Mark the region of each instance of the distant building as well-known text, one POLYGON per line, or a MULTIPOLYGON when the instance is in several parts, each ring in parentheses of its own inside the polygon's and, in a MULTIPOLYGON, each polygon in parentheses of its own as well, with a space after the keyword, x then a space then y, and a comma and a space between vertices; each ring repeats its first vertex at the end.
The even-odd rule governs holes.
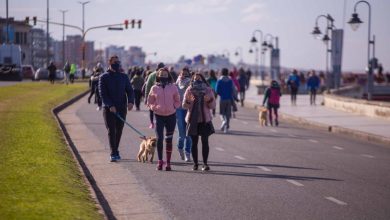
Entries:
MULTIPOLYGON (((47 59, 46 61, 47 54, 46 47, 47 42, 46 37, 46 33, 43 29, 39 29, 33 28, 30 32, 31 43, 30 48, 31 49, 30 54, 31 52, 30 58, 27 62, 34 66, 35 69, 46 66, 47 59)), ((54 43, 50 44, 53 45, 53 44, 54 43)))
MULTIPOLYGON (((82 66, 82 39, 81 35, 68 35, 67 37, 66 35, 65 48, 65 62, 68 61, 77 65, 81 68, 82 66)), ((94 60, 94 42, 92 41, 86 41, 85 44, 85 64, 86 68, 91 68, 95 65, 94 60)), ((56 54, 56 61, 60 63, 62 63, 62 41, 56 41, 55 45, 56 43, 54 54, 56 54)))
POLYGON ((129 66, 143 66, 145 65, 145 61, 146 53, 142 51, 142 49, 141 47, 131 46, 128 51, 128 62, 129 66))
POLYGON ((124 46, 119 47, 117 46, 112 45, 105 48, 105 60, 108 61, 111 56, 116 55, 118 56, 121 62, 122 67, 125 71, 127 69, 129 65, 128 62, 129 62, 127 58, 128 53, 126 51, 124 46))
MULTIPOLYGON (((9 28, 8 43, 17 44, 21 46, 22 54, 22 63, 25 64, 29 64, 31 60, 31 55, 30 46, 31 42, 30 33, 31 27, 28 23, 27 25, 24 20, 22 21, 18 21, 11 17, 11 18, 8 19, 9 23, 9 28)), ((0 16, 0 29, 1 33, 0 38, 0 44, 6 43, 8 42, 5 42, 7 37, 6 18, 1 18, 0 16)))

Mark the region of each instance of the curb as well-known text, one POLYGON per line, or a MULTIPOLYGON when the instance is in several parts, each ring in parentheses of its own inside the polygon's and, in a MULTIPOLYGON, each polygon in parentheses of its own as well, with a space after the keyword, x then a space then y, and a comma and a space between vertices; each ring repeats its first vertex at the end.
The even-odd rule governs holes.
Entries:
MULTIPOLYGON (((279 113, 280 118, 292 124, 307 128, 314 128, 323 131, 327 131, 335 134, 339 134, 345 136, 357 138, 364 141, 372 142, 380 144, 384 144, 389 147, 390 143, 390 139, 385 137, 373 134, 368 133, 347 128, 342 127, 335 125, 329 125, 321 123, 310 121, 303 118, 294 116, 280 112, 279 113)), ((251 108, 258 109, 261 105, 250 102, 244 101, 245 104, 245 108, 251 108)))
POLYGON ((104 216, 104 219, 116 219, 114 216, 112 211, 106 199, 101 191, 97 185, 95 180, 88 168, 82 159, 67 130, 66 129, 64 124, 58 116, 58 113, 74 103, 86 95, 91 91, 89 89, 61 104, 52 109, 52 114, 61 130, 65 141, 68 147, 74 158, 77 162, 78 167, 83 174, 84 180, 88 187, 92 197, 95 201, 96 207, 98 208, 98 212, 104 216))

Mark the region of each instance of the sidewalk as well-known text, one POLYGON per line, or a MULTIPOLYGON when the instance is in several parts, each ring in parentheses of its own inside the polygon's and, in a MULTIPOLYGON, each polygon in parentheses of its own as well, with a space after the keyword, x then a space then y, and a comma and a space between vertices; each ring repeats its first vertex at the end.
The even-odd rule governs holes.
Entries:
MULTIPOLYGON (((309 95, 297 95, 297 106, 292 106, 290 102, 290 94, 284 94, 281 98, 281 106, 279 110, 282 123, 284 120, 308 126, 314 126, 331 132, 344 134, 362 139, 386 144, 390 144, 390 120, 379 119, 345 112, 332 109, 321 105, 323 99, 323 95, 318 95, 316 101, 317 105, 313 106, 310 106, 309 95)), ((263 95, 257 95, 256 81, 253 81, 246 93, 245 107, 256 107, 262 105, 263 95)))

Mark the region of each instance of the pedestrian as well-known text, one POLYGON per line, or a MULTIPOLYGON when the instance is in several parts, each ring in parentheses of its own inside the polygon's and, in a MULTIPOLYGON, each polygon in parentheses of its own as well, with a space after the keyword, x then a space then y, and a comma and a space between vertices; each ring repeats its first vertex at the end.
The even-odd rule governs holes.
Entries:
POLYGON ((94 67, 93 72, 90 78, 90 85, 91 89, 90 94, 88 98, 88 102, 89 104, 91 103, 91 99, 94 94, 95 96, 95 101, 96 99, 96 95, 98 95, 97 90, 99 78, 100 74, 104 71, 102 66, 101 63, 96 63, 98 64, 94 67))
POLYGON ((307 81, 306 85, 308 90, 309 90, 310 96, 310 105, 316 105, 316 97, 317 91, 320 85, 320 79, 316 74, 314 70, 312 70, 310 76, 307 81))
POLYGON ((237 75, 238 73, 235 67, 231 73, 230 71, 230 77, 233 82, 233 97, 231 101, 232 111, 232 115, 234 119, 236 117, 234 113, 238 111, 238 110, 236 102, 239 102, 238 95, 239 90, 240 92, 240 85, 237 79, 237 75))
POLYGON ((71 64, 70 75, 69 74, 70 79, 70 83, 73 84, 74 82, 75 76, 77 69, 76 64, 71 64))
POLYGON ((221 73, 222 75, 218 80, 216 84, 216 89, 217 93, 220 97, 219 105, 220 113, 222 119, 221 130, 225 133, 227 133, 229 128, 230 128, 230 120, 232 108, 233 91, 234 87, 233 82, 228 76, 229 72, 227 68, 223 68, 221 73))
POLYGON ((291 95, 291 101, 292 105, 296 105, 296 101, 297 95, 299 89, 300 83, 300 79, 298 75, 298 73, 296 69, 294 69, 292 73, 289 76, 287 80, 287 85, 289 86, 291 95))
MULTIPOLYGON (((147 100, 152 86, 154 85, 156 81, 156 77, 157 71, 161 68, 165 67, 164 63, 159 63, 155 71, 149 74, 149 75, 147 78, 147 80, 145 86, 145 100, 147 100)), ((155 128, 154 119, 154 114, 152 110, 150 108, 149 111, 150 124, 149 128, 153 129, 155 128)))
POLYGON ((273 126, 273 113, 275 116, 275 125, 277 126, 279 125, 278 116, 278 109, 280 106, 281 89, 277 81, 276 80, 272 80, 270 87, 267 88, 264 93, 263 104, 264 107, 266 102, 269 115, 269 121, 271 126, 273 126))
POLYGON ((187 135, 190 136, 193 144, 192 147, 192 155, 194 163, 193 170, 198 170, 198 146, 199 136, 201 137, 202 147, 203 166, 201 170, 206 171, 211 170, 208 165, 209 147, 209 136, 215 132, 212 122, 211 109, 214 109, 216 104, 215 99, 214 93, 212 89, 208 84, 206 80, 202 74, 198 72, 192 76, 191 84, 187 89, 184 95, 183 107, 188 110, 186 117, 187 127, 187 135))
POLYGON ((144 82, 144 80, 142 76, 142 72, 139 70, 137 70, 134 77, 131 79, 131 83, 133 87, 134 91, 135 99, 136 111, 140 111, 140 106, 142 95, 142 89, 144 82))
POLYGON ((47 67, 48 73, 49 71, 48 76, 49 82, 52 84, 54 84, 56 75, 57 67, 55 65, 53 61, 51 61, 49 66, 47 67))
MULTIPOLYGON (((216 73, 213 69, 211 69, 209 74, 209 78, 208 76, 207 81, 211 88, 212 88, 215 95, 215 100, 217 97, 216 88, 216 84, 218 79, 216 73)), ((216 112, 216 108, 213 108, 212 111, 213 117, 215 117, 216 112)))
POLYGON ((70 69, 70 65, 68 61, 66 61, 66 62, 63 69, 64 73, 64 80, 67 86, 69 83, 69 77, 70 69))
POLYGON ((170 66, 169 71, 169 75, 174 83, 177 81, 178 76, 176 72, 177 71, 175 71, 173 66, 170 66))
POLYGON ((115 55, 110 57, 109 62, 109 68, 106 73, 102 74, 99 79, 99 91, 102 99, 103 105, 103 116, 108 133, 109 144, 111 150, 110 159, 111 163, 121 159, 118 148, 119 148, 120 141, 124 124, 124 122, 118 118, 116 114, 122 117, 122 119, 126 119, 127 111, 131 111, 133 107, 134 99, 134 94, 133 89, 128 78, 126 74, 120 72, 120 62, 118 56, 115 55))
POLYGON ((245 94, 246 90, 248 87, 248 82, 247 75, 243 68, 240 68, 239 71, 239 75, 238 79, 239 85, 240 90, 239 91, 241 105, 242 107, 244 106, 245 94))
POLYGON ((156 120, 156 124, 155 131, 157 139, 157 145, 158 161, 157 170, 162 170, 163 162, 163 143, 164 139, 165 139, 166 151, 166 172, 171 170, 171 162, 172 147, 173 145, 172 141, 174 133, 176 122, 176 110, 180 105, 180 98, 178 90, 176 85, 172 83, 169 78, 169 72, 167 68, 160 68, 157 72, 155 85, 152 86, 148 95, 147 103, 150 109, 154 112, 156 120), (164 137, 164 127, 165 129, 165 138, 164 137))
MULTIPOLYGON (((187 161, 185 162, 190 162, 191 158, 191 152, 192 142, 191 137, 186 135, 186 130, 187 124, 185 118, 187 113, 187 109, 184 109, 182 105, 180 105, 176 110, 176 116, 179 135, 177 143, 177 146, 181 159, 187 161)), ((191 74, 188 68, 189 67, 184 67, 180 73, 178 78, 176 84, 177 85, 180 97, 180 103, 183 103, 184 96, 185 90, 189 87, 191 79, 191 74)))
POLYGON ((247 89, 248 89, 250 85, 250 81, 252 76, 252 73, 250 69, 248 68, 246 72, 247 78, 247 82, 248 80, 247 85, 247 89))

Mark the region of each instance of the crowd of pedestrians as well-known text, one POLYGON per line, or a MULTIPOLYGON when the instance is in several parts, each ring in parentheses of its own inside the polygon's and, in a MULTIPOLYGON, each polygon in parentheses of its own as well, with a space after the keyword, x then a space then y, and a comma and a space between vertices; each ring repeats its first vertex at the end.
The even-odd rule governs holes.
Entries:
POLYGON ((140 111, 142 107, 149 111, 150 129, 154 129, 157 142, 156 146, 158 159, 157 170, 163 170, 165 165, 166 172, 172 170, 171 159, 173 148, 173 138, 176 125, 178 129, 178 136, 176 148, 182 161, 193 163, 192 170, 198 170, 199 165, 198 152, 199 138, 202 146, 202 170, 207 171, 211 169, 208 163, 209 149, 209 136, 216 132, 212 120, 216 115, 217 99, 219 106, 219 113, 221 117, 220 130, 225 133, 229 132, 232 112, 238 111, 236 101, 244 106, 245 91, 249 86, 250 71, 246 71, 242 68, 229 70, 225 68, 220 71, 211 70, 207 71, 193 70, 187 67, 182 68, 178 74, 173 67, 166 67, 163 63, 159 63, 154 71, 149 66, 145 68, 132 67, 125 74, 117 56, 112 56, 109 61, 109 67, 105 72, 100 64, 95 67, 91 76, 91 92, 88 98, 88 104, 95 94, 95 102, 98 106, 97 110, 103 110, 103 116, 107 129, 111 151, 110 161, 114 162, 120 159, 119 148, 118 150, 124 124, 121 118, 126 120, 126 111, 132 109, 134 104, 135 110, 140 111), (145 105, 141 105, 143 98, 145 105), (165 145, 165 158, 163 155, 165 145))

